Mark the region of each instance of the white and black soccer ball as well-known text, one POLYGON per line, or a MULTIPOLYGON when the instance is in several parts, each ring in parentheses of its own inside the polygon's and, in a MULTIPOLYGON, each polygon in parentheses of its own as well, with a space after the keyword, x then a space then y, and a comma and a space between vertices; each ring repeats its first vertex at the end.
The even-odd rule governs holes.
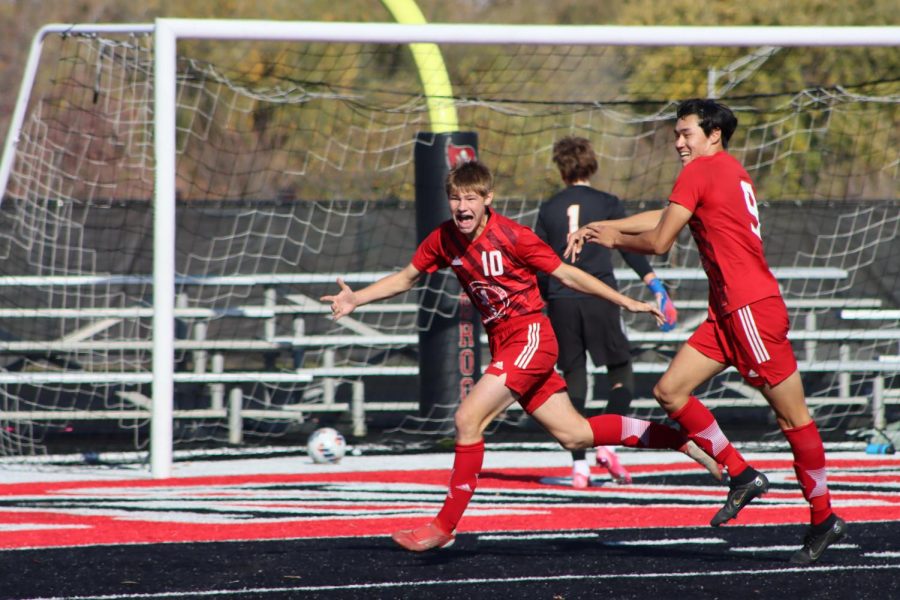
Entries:
POLYGON ((335 463, 339 462, 346 452, 346 441, 342 434, 335 429, 327 427, 318 429, 312 433, 308 441, 307 446, 308 453, 314 462, 321 464, 335 463))

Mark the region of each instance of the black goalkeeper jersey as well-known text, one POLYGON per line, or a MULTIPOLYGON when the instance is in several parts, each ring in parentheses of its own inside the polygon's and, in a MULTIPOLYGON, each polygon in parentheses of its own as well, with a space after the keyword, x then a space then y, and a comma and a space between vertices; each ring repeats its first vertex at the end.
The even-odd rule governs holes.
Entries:
MULTIPOLYGON (((620 219, 626 216, 624 208, 618 197, 584 185, 572 185, 559 192, 542 204, 539 210, 535 231, 561 258, 566 247, 568 233, 593 221, 620 219)), ((614 275, 612 255, 609 249, 594 243, 586 243, 574 264, 614 288, 618 289, 614 275)), ((550 277, 541 282, 541 288, 547 300, 563 297, 581 297, 585 295, 561 284, 556 278, 550 277)), ((645 256, 625 251, 619 251, 625 261, 641 278, 653 270, 645 256)))

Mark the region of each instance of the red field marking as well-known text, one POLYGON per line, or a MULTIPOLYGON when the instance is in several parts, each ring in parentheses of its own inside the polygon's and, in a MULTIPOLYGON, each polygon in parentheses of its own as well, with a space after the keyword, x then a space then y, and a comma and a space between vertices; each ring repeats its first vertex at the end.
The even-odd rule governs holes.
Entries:
MULTIPOLYGON (((0 549, 99 545, 386 535, 399 528, 420 524, 435 514, 443 498, 448 472, 443 470, 219 476, 169 479, 25 483, 0 485, 0 549)), ((666 483, 662 485, 640 475, 671 474, 676 482, 679 473, 694 473, 694 466, 676 465, 636 465, 630 468, 637 481, 631 486, 603 485, 576 492, 564 485, 542 485, 546 477, 562 478, 570 474, 570 468, 537 468, 487 469, 480 478, 478 490, 459 531, 468 532, 595 530, 640 527, 704 527, 726 494, 723 487, 666 483)), ((900 521, 900 462, 892 459, 864 460, 841 459, 829 461, 829 482, 851 484, 853 488, 833 488, 833 503, 847 521, 900 521)), ((773 490, 741 513, 736 525, 806 523, 809 513, 797 488, 773 490)), ((756 461, 756 467, 789 482, 794 475, 790 460, 756 461)))

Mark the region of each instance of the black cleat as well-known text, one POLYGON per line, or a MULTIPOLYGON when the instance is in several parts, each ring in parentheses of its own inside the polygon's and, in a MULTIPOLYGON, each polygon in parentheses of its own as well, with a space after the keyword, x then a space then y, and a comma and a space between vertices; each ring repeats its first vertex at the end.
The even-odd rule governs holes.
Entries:
POLYGON ((769 483, 765 475, 761 473, 758 473, 749 483, 741 485, 735 485, 732 481, 729 485, 730 489, 724 506, 715 514, 710 523, 711 526, 717 527, 736 517, 739 511, 755 498, 762 495, 768 491, 769 483))
POLYGON ((805 565, 815 563, 829 546, 843 538, 846 534, 847 526, 844 520, 839 517, 834 516, 833 523, 821 533, 817 533, 815 528, 811 526, 804 537, 804 543, 802 548, 793 554, 790 560, 791 563, 805 565))

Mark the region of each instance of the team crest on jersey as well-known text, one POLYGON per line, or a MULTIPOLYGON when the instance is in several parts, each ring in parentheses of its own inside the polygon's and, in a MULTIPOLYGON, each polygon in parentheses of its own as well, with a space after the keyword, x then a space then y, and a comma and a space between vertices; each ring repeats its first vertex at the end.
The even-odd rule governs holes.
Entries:
POLYGON ((451 169, 463 163, 473 161, 477 159, 475 148, 470 145, 454 145, 448 138, 446 148, 447 167, 451 169))
POLYGON ((501 287, 482 281, 474 281, 468 285, 470 297, 479 305, 481 314, 486 316, 483 321, 486 324, 497 320, 506 315, 510 303, 507 292, 501 287))

